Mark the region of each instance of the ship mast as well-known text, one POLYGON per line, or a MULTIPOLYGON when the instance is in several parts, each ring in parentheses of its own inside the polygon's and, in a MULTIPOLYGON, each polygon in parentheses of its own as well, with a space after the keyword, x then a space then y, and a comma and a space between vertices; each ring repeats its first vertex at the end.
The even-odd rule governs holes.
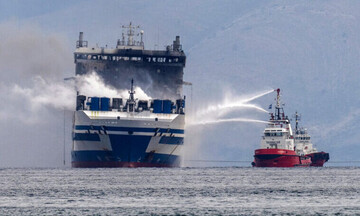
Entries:
POLYGON ((133 89, 133 84, 134 82, 132 78, 131 83, 131 87, 129 93, 129 99, 127 101, 127 110, 128 112, 132 112, 135 111, 135 104, 136 102, 134 98, 135 91, 133 89))
MULTIPOLYGON (((135 44, 135 42, 133 38, 135 34, 135 30, 136 28, 140 28, 140 26, 133 26, 131 21, 130 24, 128 26, 124 26, 123 24, 122 28, 125 29, 127 29, 127 35, 128 37, 127 46, 134 46, 135 44)), ((142 43, 143 30, 141 33, 141 41, 142 43)), ((124 42, 124 38, 123 36, 123 40, 124 42)))
POLYGON ((295 117, 294 115, 295 119, 295 123, 296 121, 295 128, 295 132, 297 135, 298 131, 298 123, 300 119, 300 116, 296 110, 295 117))
POLYGON ((277 120, 281 120, 281 112, 280 110, 282 109, 280 103, 280 90, 279 88, 274 91, 277 91, 276 105, 275 110, 275 119, 277 120))

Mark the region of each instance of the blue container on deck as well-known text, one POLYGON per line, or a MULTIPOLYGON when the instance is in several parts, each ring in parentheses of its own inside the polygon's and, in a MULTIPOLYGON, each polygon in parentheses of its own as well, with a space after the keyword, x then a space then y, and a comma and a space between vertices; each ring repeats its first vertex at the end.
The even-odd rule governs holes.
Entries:
POLYGON ((91 97, 91 102, 87 105, 90 105, 90 110, 95 111, 101 110, 100 109, 100 101, 98 97, 91 97))
POLYGON ((154 102, 153 105, 153 113, 162 113, 163 101, 161 100, 155 99, 157 100, 152 101, 154 102))
POLYGON ((171 100, 163 100, 163 108, 162 112, 165 113, 169 114, 170 113, 171 113, 172 104, 170 103, 172 103, 171 100))
POLYGON ((110 103, 110 99, 105 97, 102 97, 101 100, 101 111, 109 111, 110 103))

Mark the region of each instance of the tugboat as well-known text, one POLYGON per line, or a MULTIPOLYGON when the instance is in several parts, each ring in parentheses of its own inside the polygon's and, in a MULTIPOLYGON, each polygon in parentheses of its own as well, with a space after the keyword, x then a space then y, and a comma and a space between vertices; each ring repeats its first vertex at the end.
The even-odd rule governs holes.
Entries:
POLYGON ((254 161, 251 166, 258 167, 306 167, 310 166, 311 162, 311 157, 306 155, 301 155, 297 153, 292 129, 289 118, 285 116, 283 108, 280 101, 280 89, 276 89, 277 95, 276 101, 275 112, 270 114, 270 119, 268 125, 264 131, 264 135, 261 141, 261 148, 255 150, 254 161))
POLYGON ((311 158, 311 162, 310 166, 322 167, 326 161, 327 162, 329 159, 329 153, 323 152, 318 152, 316 148, 312 144, 310 135, 308 133, 306 128, 301 128, 297 125, 300 119, 300 116, 296 111, 295 116, 296 123, 295 126, 295 135, 294 140, 295 138, 296 153, 300 155, 304 155, 311 158))

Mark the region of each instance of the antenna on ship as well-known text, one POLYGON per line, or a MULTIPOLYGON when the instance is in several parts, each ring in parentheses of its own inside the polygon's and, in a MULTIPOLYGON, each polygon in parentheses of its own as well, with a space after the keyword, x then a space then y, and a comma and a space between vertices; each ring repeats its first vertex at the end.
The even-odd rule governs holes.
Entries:
POLYGON ((135 91, 133 89, 133 85, 134 81, 132 78, 131 83, 131 90, 129 91, 130 95, 130 100, 135 101, 134 98, 135 91))
POLYGON ((275 112, 275 119, 277 120, 281 120, 280 113, 281 106, 280 101, 280 88, 279 88, 275 90, 277 93, 276 103, 275 112))
POLYGON ((127 108, 128 112, 130 112, 134 111, 136 101, 135 101, 134 97, 135 91, 133 89, 133 85, 134 81, 132 78, 131 83, 131 87, 129 93, 129 99, 127 101, 127 108))
POLYGON ((122 28, 127 29, 127 33, 128 39, 127 46, 131 46, 135 45, 134 42, 133 38, 135 34, 135 30, 136 28, 140 28, 140 26, 133 26, 131 21, 130 24, 128 26, 124 26, 123 24, 122 28))
POLYGON ((141 39, 140 42, 140 46, 144 47, 143 37, 144 33, 144 32, 142 29, 140 32, 141 39))
POLYGON ((297 135, 298 131, 298 127, 299 129, 298 124, 298 123, 301 118, 301 115, 296 111, 294 116, 295 118, 295 123, 296 121, 295 128, 295 132, 297 135))

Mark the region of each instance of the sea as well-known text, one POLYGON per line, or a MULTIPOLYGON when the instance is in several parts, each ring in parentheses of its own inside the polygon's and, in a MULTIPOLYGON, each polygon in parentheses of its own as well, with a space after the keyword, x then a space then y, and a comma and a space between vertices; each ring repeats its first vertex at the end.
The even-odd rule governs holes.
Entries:
POLYGON ((200 168, 124 168, 94 169, 63 168, 59 169, 22 169, 14 168, 0 169, 0 215, 360 215, 360 167, 284 168, 219 167, 200 168))

